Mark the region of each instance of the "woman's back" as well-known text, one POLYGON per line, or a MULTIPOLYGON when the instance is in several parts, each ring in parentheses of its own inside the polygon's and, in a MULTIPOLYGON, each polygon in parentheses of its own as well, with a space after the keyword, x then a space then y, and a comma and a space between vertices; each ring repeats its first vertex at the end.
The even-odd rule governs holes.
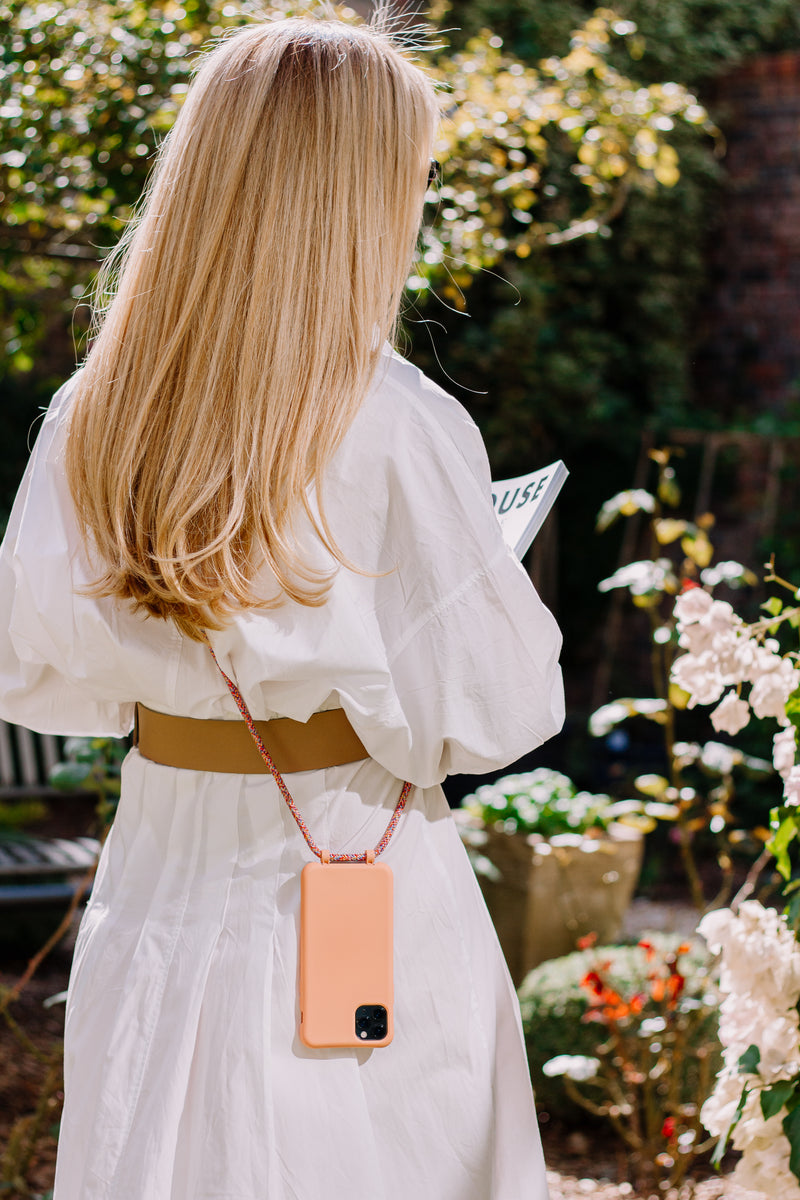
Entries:
MULTIPOLYGON (((461 407, 388 349, 369 394, 327 470, 322 488, 328 520, 338 543, 356 570, 339 566, 325 605, 314 608, 290 601, 272 610, 245 610, 211 638, 224 668, 228 664, 257 720, 279 715, 303 721, 319 709, 342 706, 371 755, 396 775, 429 787, 454 771, 471 772, 502 766, 553 734, 562 721, 557 628, 504 543, 492 510, 485 452, 476 428, 461 407)), ((195 717, 233 716, 237 710, 203 643, 189 641, 170 622, 148 619, 106 597, 80 593, 97 573, 85 554, 64 475, 63 444, 69 417, 70 388, 66 384, 46 419, 29 470, 24 511, 20 496, 0 564, 7 582, 0 592, 9 639, 0 650, 5 695, 15 698, 8 718, 48 732, 125 734, 132 726, 135 701, 157 710, 195 717), (60 706, 65 686, 73 689, 70 705, 60 706)), ((337 567, 307 521, 297 530, 304 555, 323 570, 337 567)), ((265 598, 274 593, 275 579, 263 569, 254 586, 265 598)))

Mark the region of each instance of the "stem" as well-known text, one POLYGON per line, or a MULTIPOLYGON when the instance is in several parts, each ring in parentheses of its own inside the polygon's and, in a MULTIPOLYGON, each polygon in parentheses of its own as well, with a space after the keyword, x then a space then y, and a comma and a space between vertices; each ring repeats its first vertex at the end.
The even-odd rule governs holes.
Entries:
POLYGON ((681 858, 689 886, 693 904, 700 913, 705 909, 706 903, 702 884, 691 847, 691 841, 690 832, 687 827, 685 815, 679 811, 678 824, 680 843, 681 858))
POLYGON ((14 1019, 5 1007, 0 1010, 0 1015, 7 1025, 10 1031, 20 1044, 24 1050, 39 1062, 45 1064, 48 1060, 48 1056, 42 1052, 28 1036, 18 1023, 14 1019))
POLYGON ((749 897, 755 889, 758 878, 772 857, 771 851, 765 847, 757 859, 750 868, 743 884, 731 901, 729 906, 735 913, 741 903, 749 897))
POLYGON ((761 619, 749 626, 750 633, 757 636, 770 631, 773 627, 793 618, 797 618, 800 613, 800 607, 796 607, 787 609, 777 616, 767 619, 761 619))
POLYGON ((612 1124, 622 1140, 633 1150, 641 1150, 641 1143, 634 1138, 630 1131, 621 1119, 609 1112, 607 1107, 603 1105, 598 1105, 591 1101, 582 1094, 569 1076, 564 1076, 564 1086, 568 1096, 576 1103, 592 1114, 608 1119, 612 1124))
POLYGON ((712 900, 707 906, 707 911, 722 907, 727 903, 732 888, 734 875, 734 866, 728 848, 723 841, 721 833, 716 838, 718 844, 717 861, 720 867, 722 878, 718 891, 712 900))
POLYGON ((12 1002, 17 999, 44 959, 68 931, 74 914, 95 873, 96 864, 84 876, 78 884, 62 920, 57 928, 44 944, 29 961, 23 974, 12 988, 8 989, 0 998, 0 1014, 4 1015, 12 1002))
POLYGON ((61 1062, 57 1059, 51 1062, 40 1092, 35 1110, 31 1115, 19 1119, 11 1130, 7 1150, 0 1168, 0 1184, 10 1183, 17 1191, 21 1185, 25 1187, 24 1195, 32 1195, 25 1182, 37 1145, 43 1133, 47 1122, 52 1116, 50 1102, 61 1086, 62 1080, 61 1062))
POLYGON ((776 574, 774 567, 775 555, 771 554, 769 563, 765 564, 765 571, 767 572, 764 577, 764 583, 775 583, 795 593, 798 591, 795 585, 784 579, 776 574))

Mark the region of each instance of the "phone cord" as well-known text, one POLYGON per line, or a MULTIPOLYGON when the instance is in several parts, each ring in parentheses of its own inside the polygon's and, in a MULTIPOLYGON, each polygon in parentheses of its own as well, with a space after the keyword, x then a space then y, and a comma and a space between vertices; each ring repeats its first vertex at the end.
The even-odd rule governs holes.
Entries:
POLYGON ((401 793, 390 820, 382 837, 374 849, 359 853, 347 853, 333 854, 317 846, 282 776, 265 747, 246 704, 237 686, 221 667, 209 641, 208 645, 212 658, 224 679, 262 758, 276 783, 311 851, 324 862, 373 862, 387 846, 394 832, 412 787, 410 782, 403 782, 401 793))

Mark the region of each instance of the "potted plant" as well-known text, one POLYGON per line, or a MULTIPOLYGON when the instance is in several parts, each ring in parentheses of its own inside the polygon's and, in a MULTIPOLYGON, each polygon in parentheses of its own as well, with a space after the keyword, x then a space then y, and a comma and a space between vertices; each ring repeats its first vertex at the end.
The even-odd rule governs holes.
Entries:
POLYGON ((515 984, 540 962, 572 952, 581 938, 592 932, 601 943, 615 940, 641 871, 644 828, 651 824, 636 801, 613 802, 609 796, 579 791, 568 777, 547 767, 526 773, 506 776, 466 797, 453 815, 470 856, 515 984))

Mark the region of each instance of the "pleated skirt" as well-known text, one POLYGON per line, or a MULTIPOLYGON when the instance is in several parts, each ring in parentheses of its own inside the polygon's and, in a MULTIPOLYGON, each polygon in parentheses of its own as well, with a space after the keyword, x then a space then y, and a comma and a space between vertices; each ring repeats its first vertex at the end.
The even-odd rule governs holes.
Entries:
MULTIPOLYGON (((308 1049, 299 1039, 298 962, 300 870, 313 856, 270 777, 199 773, 158 766, 132 751, 124 763, 122 797, 78 936, 67 1002, 65 1045, 65 1104, 58 1149, 55 1200, 548 1200, 545 1174, 515 992, 476 880, 440 788, 415 789, 383 858, 395 877, 394 1040, 385 1048, 308 1049)), ((379 842, 401 787, 377 762, 367 762, 287 776, 287 782, 318 844, 334 851, 361 851, 379 842)))

